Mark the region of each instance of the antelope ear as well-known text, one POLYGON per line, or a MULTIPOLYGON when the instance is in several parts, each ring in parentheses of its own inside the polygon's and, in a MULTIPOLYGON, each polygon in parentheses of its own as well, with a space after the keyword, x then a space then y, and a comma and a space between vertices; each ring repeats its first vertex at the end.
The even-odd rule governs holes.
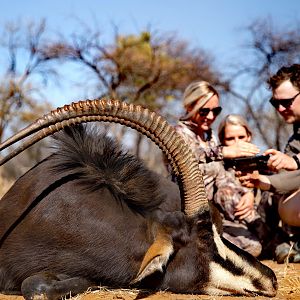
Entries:
POLYGON ((163 268, 167 263, 170 257, 174 253, 173 241, 170 235, 165 232, 161 231, 156 233, 156 237, 153 243, 149 248, 146 253, 144 257, 138 273, 135 279, 130 284, 134 284, 140 281, 149 275, 157 271, 163 272, 163 268))

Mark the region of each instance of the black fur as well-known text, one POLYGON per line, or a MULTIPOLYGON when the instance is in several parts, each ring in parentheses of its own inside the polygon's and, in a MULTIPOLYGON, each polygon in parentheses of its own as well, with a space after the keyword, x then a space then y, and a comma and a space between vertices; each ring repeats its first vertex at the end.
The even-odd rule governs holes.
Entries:
POLYGON ((94 192, 106 186, 120 202, 124 202, 131 208, 139 213, 144 214, 151 212, 159 206, 163 200, 159 193, 158 182, 158 177, 151 172, 140 160, 124 151, 110 138, 103 134, 99 134, 94 127, 87 130, 84 126, 80 125, 79 126, 67 128, 64 132, 56 135, 57 145, 56 152, 51 158, 54 172, 64 173, 72 172, 78 175, 79 183, 83 185, 85 189, 85 193, 94 192))

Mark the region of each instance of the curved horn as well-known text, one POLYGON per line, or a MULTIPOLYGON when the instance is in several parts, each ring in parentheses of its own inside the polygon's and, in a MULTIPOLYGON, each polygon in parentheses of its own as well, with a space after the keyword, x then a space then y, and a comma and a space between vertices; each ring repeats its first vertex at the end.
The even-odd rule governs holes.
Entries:
POLYGON ((189 216, 194 216, 200 211, 209 209, 203 178, 198 166, 198 163, 189 147, 183 139, 167 121, 161 116, 138 105, 129 104, 117 100, 98 99, 82 101, 58 108, 45 115, 4 142, 0 146, 1 150, 26 137, 34 133, 34 135, 23 143, 12 152, 0 160, 1 165, 41 139, 58 131, 67 126, 86 122, 99 121, 103 121, 119 123, 135 129, 148 137, 162 149, 169 159, 171 167, 178 178, 181 186, 180 188, 183 198, 184 212, 189 216))

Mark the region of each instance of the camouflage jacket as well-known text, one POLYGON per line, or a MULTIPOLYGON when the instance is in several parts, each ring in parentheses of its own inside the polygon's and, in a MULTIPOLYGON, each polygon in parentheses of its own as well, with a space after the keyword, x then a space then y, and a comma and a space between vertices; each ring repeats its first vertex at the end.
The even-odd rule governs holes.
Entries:
POLYGON ((221 146, 219 146, 216 138, 211 129, 209 132, 208 131, 203 141, 200 136, 195 133, 197 124, 195 124, 190 121, 180 121, 175 127, 176 131, 180 134, 192 149, 199 163, 199 167, 203 175, 209 201, 212 200, 219 202, 216 197, 217 190, 221 198, 222 190, 230 190, 231 194, 234 194, 237 201, 239 201, 241 195, 242 195, 250 191, 236 182, 232 175, 228 174, 224 168, 222 160, 223 159, 221 146))

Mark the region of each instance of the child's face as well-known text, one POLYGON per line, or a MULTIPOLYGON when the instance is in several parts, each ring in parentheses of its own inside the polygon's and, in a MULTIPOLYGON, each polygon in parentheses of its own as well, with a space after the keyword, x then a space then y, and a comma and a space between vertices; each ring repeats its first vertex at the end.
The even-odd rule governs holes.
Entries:
POLYGON ((236 143, 241 140, 246 142, 250 142, 251 141, 251 137, 248 135, 246 130, 244 126, 238 125, 227 124, 225 127, 224 134, 224 145, 226 146, 230 146, 236 143))

